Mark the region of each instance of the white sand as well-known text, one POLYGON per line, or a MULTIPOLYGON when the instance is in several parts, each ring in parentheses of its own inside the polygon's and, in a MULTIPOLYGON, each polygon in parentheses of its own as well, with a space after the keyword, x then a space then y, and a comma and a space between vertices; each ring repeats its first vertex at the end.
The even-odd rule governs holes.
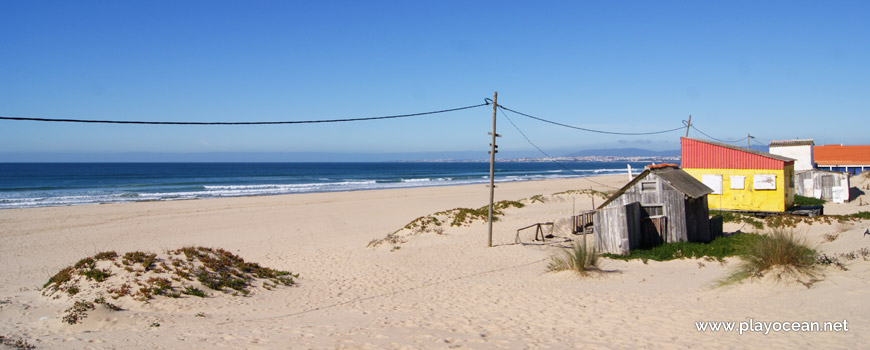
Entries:
MULTIPOLYGON (((373 349, 466 348, 481 349, 568 348, 579 347, 628 349, 695 348, 860 348, 870 340, 870 263, 860 259, 847 262, 848 271, 825 269, 825 278, 808 289, 800 284, 760 280, 712 290, 709 285, 726 275, 728 266, 696 259, 644 263, 603 260, 604 274, 582 279, 569 272, 546 273, 547 260, 559 249, 551 246, 513 244, 516 229, 536 222, 555 221, 561 233, 574 205, 579 212, 593 206, 587 195, 549 197, 549 201, 506 211, 507 215, 495 224, 494 248, 486 248, 486 223, 478 222, 467 228, 447 228, 443 235, 426 233, 411 237, 397 249, 388 244, 372 250, 365 244, 396 230, 417 217, 456 207, 479 208, 488 202, 488 190, 483 185, 145 203, 8 210, 0 212, 0 336, 23 337, 39 348, 211 348, 373 349), (170 298, 156 297, 147 305, 123 302, 124 311, 95 310, 82 324, 71 326, 60 322, 69 301, 45 299, 38 291, 51 275, 81 259, 101 251, 163 251, 193 245, 225 248, 252 262, 301 274, 296 287, 254 292, 249 297, 170 298), (745 334, 696 331, 695 321, 748 321, 848 321, 848 332, 745 334)), ((862 236, 870 221, 843 225, 804 225, 798 228, 824 252, 839 253, 870 247, 870 236, 862 236), (823 241, 822 234, 842 231, 834 242, 823 241)), ((496 200, 514 200, 579 188, 609 189, 582 179, 499 184, 496 200)), ((852 203, 826 206, 827 213, 870 211, 870 206, 859 207, 857 198, 852 203)), ((623 185, 625 175, 594 178, 615 187, 623 185)), ((520 239, 530 242, 534 232, 526 230, 520 239)), ((865 186, 868 182, 853 177, 853 187, 865 186)), ((725 231, 735 231, 742 226, 729 224, 725 231)), ((870 202, 870 195, 861 196, 864 203, 870 202)))

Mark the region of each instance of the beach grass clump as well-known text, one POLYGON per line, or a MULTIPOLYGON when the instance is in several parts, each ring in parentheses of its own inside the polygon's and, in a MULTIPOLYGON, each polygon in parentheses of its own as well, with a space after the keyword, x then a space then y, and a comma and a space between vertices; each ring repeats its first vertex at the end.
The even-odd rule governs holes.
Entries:
POLYGON ((549 272, 568 271, 572 271, 580 275, 585 276, 594 271, 598 271, 599 255, 594 248, 590 250, 583 243, 575 242, 572 248, 563 250, 560 255, 553 256, 547 268, 549 272))
POLYGON ((546 198, 543 195, 539 194, 537 195, 533 195, 533 196, 529 198, 530 203, 544 203, 546 202, 546 198))
POLYGON ((774 272, 773 277, 778 280, 788 277, 794 277, 798 279, 805 277, 815 280, 818 275, 817 266, 817 252, 807 244, 806 239, 798 236, 792 229, 784 228, 770 228, 766 234, 762 235, 748 246, 745 252, 740 255, 741 263, 726 278, 721 281, 719 285, 725 285, 751 278, 759 278, 770 272, 774 272))
POLYGON ((641 260, 645 262, 648 260, 659 261, 665 261, 690 258, 722 261, 727 257, 737 256, 743 254, 754 242, 758 240, 761 236, 757 234, 743 233, 719 237, 709 243, 689 242, 682 241, 678 242, 665 243, 651 248, 631 250, 629 254, 624 255, 616 254, 601 254, 606 258, 626 261, 631 260, 641 260))

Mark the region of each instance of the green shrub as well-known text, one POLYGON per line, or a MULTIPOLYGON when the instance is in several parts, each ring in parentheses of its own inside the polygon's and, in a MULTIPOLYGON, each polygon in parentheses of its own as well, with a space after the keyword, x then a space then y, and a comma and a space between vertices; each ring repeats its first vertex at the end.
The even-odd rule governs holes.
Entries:
POLYGON ((797 195, 794 195, 794 206, 812 206, 823 205, 827 202, 825 200, 797 195))
POLYGON ((610 259, 627 260, 639 259, 644 261, 649 260, 660 261, 664 261, 687 258, 707 258, 721 261, 726 257, 736 256, 744 253, 750 245, 762 237, 757 234, 744 233, 720 237, 709 243, 683 242, 665 243, 655 247, 646 249, 637 249, 631 250, 629 254, 625 255, 613 254, 602 254, 602 256, 610 259))

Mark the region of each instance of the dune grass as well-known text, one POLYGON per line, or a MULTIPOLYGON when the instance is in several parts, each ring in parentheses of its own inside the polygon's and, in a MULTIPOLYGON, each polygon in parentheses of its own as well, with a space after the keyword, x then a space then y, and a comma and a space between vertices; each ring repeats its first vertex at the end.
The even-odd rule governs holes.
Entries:
POLYGON ((598 266, 600 254, 597 253, 594 248, 590 250, 582 243, 575 242, 572 249, 563 249, 561 256, 553 256, 548 266, 548 271, 552 272, 565 271, 567 270, 572 271, 582 276, 585 276, 594 271, 598 271, 598 266))
POLYGON ((792 229, 784 228, 770 228, 766 235, 762 235, 748 246, 744 253, 740 255, 741 261, 732 272, 719 283, 720 287, 750 278, 760 278, 771 271, 777 280, 787 277, 793 277, 798 280, 805 277, 815 281, 819 274, 816 258, 817 251, 809 246, 805 238, 798 236, 792 229))

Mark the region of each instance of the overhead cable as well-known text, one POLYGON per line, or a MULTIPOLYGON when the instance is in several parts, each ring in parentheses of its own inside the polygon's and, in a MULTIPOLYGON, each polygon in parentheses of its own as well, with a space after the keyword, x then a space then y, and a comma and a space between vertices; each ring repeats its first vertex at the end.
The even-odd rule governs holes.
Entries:
POLYGON ((353 118, 318 120, 280 121, 229 122, 193 122, 163 121, 134 121, 112 120, 59 119, 51 118, 11 117, 0 116, 0 120, 32 121, 49 122, 84 123, 113 124, 129 124, 152 125, 267 125, 290 124, 304 124, 327 123, 350 122, 389 119, 404 118, 444 113, 452 112, 480 107, 489 105, 489 100, 484 103, 480 104, 448 109, 417 113, 397 115, 373 117, 353 118))
POLYGON ((557 161, 555 159, 529 139, 527 135, 502 111, 502 114, 510 123, 522 136, 527 142, 535 148, 546 157, 550 161, 562 168, 570 172, 580 176, 582 178, 593 183, 607 187, 617 189, 615 187, 595 181, 589 178, 585 174, 581 174, 569 168, 557 161))
POLYGON ((498 107, 525 117, 548 123, 568 128, 597 133, 617 135, 649 135, 666 133, 684 129, 685 126, 683 126, 671 129, 651 132, 621 132, 598 130, 574 126, 557 122, 534 116, 511 109, 499 104, 498 107))
POLYGON ((690 125, 691 128, 702 134, 712 140, 721 142, 726 143, 732 143, 741 142, 746 140, 748 136, 739 139, 733 140, 726 140, 715 138, 706 133, 705 133, 693 125, 690 125))

